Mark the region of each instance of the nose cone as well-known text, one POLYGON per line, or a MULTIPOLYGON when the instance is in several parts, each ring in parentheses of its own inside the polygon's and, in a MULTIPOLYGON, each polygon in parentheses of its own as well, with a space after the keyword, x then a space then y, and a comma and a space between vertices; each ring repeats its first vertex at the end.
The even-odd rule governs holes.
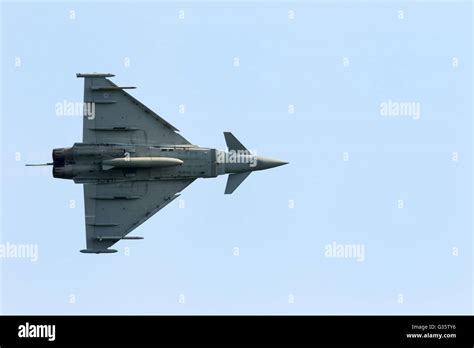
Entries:
POLYGON ((257 157, 257 164, 254 170, 263 170, 280 166, 287 164, 289 163, 287 162, 275 159, 264 157, 257 157))

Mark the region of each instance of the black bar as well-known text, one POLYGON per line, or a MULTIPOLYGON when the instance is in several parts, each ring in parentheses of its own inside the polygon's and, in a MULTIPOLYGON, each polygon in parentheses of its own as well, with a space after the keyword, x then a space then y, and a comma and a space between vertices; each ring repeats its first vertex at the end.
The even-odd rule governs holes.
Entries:
POLYGON ((151 343, 156 344, 283 344, 289 345, 302 344, 391 344, 463 346, 474 347, 474 323, 473 316, 0 316, 0 347, 5 348, 19 345, 96 344, 123 344, 138 345, 151 343), (18 337, 41 332, 44 337, 18 337), (55 325, 54 333, 44 326, 39 327, 31 325, 55 325))

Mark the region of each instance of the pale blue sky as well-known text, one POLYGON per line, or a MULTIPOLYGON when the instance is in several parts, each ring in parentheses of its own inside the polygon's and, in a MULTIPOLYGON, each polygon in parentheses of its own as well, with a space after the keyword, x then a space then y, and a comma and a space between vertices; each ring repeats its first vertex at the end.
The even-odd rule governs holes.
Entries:
POLYGON ((146 313, 244 313, 387 314, 472 313, 473 294, 472 279, 472 4, 468 2, 326 1, 258 2, 39 2, 2 2, 1 27, 1 243, 38 244, 38 261, 0 257, 2 314, 146 313), (50 161, 52 148, 71 146, 82 139, 81 118, 55 116, 56 102, 82 100, 83 80, 75 78, 75 72, 114 72, 116 84, 138 86, 132 94, 181 130, 182 135, 195 144, 225 149, 222 131, 232 131, 243 144, 263 155, 290 161, 289 165, 251 175, 231 196, 223 195, 226 179, 198 180, 183 192, 184 209, 177 200, 146 222, 134 234, 146 237, 143 241, 123 241, 116 245, 120 252, 112 255, 86 255, 78 252, 85 247, 82 185, 51 178, 50 168, 27 168, 24 163, 50 161), (380 115, 380 104, 387 101, 420 103, 420 119, 380 115), (325 247, 334 242, 341 245, 356 244, 364 247, 364 260, 325 257, 325 247), (184 114, 178 113, 181 103, 187 106, 184 114), (453 152, 458 152, 459 161, 452 161, 453 152), (240 256, 233 256, 234 247, 239 247, 240 256))

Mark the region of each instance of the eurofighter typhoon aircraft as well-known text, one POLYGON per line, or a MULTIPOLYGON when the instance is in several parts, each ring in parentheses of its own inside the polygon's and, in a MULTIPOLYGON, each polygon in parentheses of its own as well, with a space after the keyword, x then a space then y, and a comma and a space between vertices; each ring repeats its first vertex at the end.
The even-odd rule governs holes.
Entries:
POLYGON ((177 132, 176 128, 125 91, 136 87, 121 87, 116 85, 107 78, 115 75, 93 73, 76 75, 80 78, 84 78, 84 109, 94 111, 85 115, 83 123, 83 138, 81 143, 75 143, 72 147, 54 149, 52 154, 53 162, 45 165, 52 165, 54 178, 71 179, 76 183, 84 184, 85 219, 87 248, 80 251, 84 253, 112 253, 117 251, 109 248, 122 239, 143 239, 139 237, 126 236, 132 231, 179 196, 180 192, 198 178, 208 178, 229 174, 225 193, 230 194, 254 171, 267 169, 287 164, 287 162, 256 156, 250 152, 229 132, 223 132, 229 152, 193 145, 177 132))

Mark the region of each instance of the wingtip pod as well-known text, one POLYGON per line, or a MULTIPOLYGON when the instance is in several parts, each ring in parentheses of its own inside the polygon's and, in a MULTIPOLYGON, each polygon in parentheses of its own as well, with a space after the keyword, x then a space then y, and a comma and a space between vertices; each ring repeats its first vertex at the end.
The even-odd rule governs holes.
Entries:
POLYGON ((107 254, 111 253, 115 253, 118 251, 114 249, 105 249, 101 250, 93 249, 83 249, 79 251, 82 253, 91 254, 100 254, 104 253, 107 254))
POLYGON ((96 77, 113 77, 116 75, 109 73, 76 73, 76 77, 79 78, 96 77))

